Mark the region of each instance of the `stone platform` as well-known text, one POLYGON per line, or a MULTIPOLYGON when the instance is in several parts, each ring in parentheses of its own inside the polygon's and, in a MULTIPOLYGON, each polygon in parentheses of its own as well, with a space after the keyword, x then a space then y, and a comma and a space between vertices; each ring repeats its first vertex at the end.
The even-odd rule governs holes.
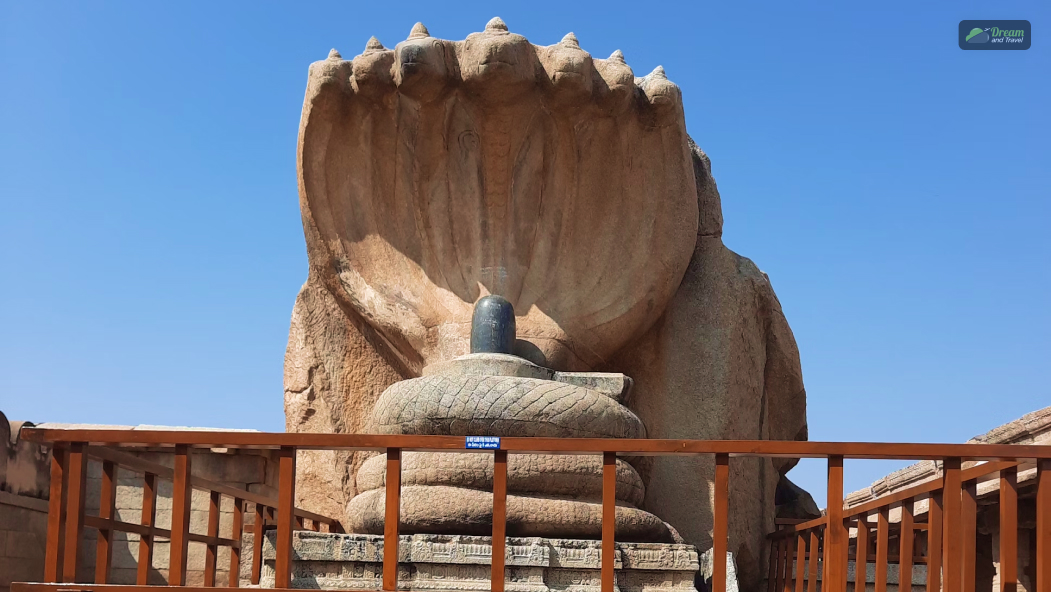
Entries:
MULTIPOLYGON (((406 535, 399 538, 399 590, 453 591, 490 591, 491 538, 478 536, 406 535)), ((383 537, 378 535, 337 534, 296 531, 293 540, 293 588, 377 590, 382 588, 383 537)), ((598 592, 600 588, 600 541, 535 538, 507 538, 506 556, 507 592, 598 592)), ((697 592, 694 581, 699 565, 697 549, 692 545, 652 543, 616 543, 616 589, 622 592, 644 592, 660 590, 667 592, 697 592)), ((269 531, 263 549, 264 562, 260 583, 263 588, 274 587, 275 531, 269 531)))

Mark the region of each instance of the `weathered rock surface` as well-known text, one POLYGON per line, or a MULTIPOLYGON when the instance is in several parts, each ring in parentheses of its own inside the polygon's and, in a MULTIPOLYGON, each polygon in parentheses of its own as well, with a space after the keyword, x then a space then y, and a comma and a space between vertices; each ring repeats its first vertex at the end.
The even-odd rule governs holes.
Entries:
MULTIPOLYGON (((447 435, 636 438, 644 434, 640 419, 615 399, 630 393, 631 379, 613 373, 577 373, 567 376, 506 354, 477 353, 427 368, 421 378, 399 381, 384 391, 372 412, 371 431, 388 434, 440 434, 447 435), (546 375, 569 382, 536 377, 546 375), (583 384, 605 389, 596 392, 583 384)), ((599 456, 515 455, 509 455, 508 531, 523 536, 568 537, 600 537, 602 465, 599 456)), ((401 526, 406 532, 440 534, 482 534, 492 527, 492 456, 460 453, 412 454, 407 479, 402 488, 401 526)), ((618 499, 627 500, 618 512, 618 535, 625 540, 672 542, 679 536, 659 518, 632 505, 644 499, 644 486, 635 469, 622 460, 618 467, 619 480, 627 482, 618 499)), ((368 460, 357 473, 358 495, 348 502, 348 527, 355 532, 378 534, 383 533, 385 455, 368 460)))
MULTIPOLYGON (((793 440, 807 438, 805 394, 796 343, 768 278, 752 262, 723 246, 718 193, 707 157, 695 146, 694 155, 699 211, 712 213, 702 217, 694 255, 679 290, 660 320, 636 344, 626 349, 606 366, 633 377, 636 385, 626 404, 643 420, 650 438, 737 439, 793 440)), ((735 458, 730 461, 729 550, 735 556, 742 589, 757 590, 764 569, 765 535, 774 529, 776 485, 796 461, 784 459, 735 458)), ((713 457, 645 457, 635 463, 646 484, 646 499, 642 506, 676 527, 685 540, 705 549, 711 545, 713 457)))
MULTIPOLYGON (((544 493, 557 496, 581 496, 597 499, 601 497, 601 475, 602 461, 599 456, 548 455, 530 454, 510 454, 508 458, 508 491, 512 493, 544 493)), ((402 454, 401 479, 402 486, 431 484, 491 491, 493 486, 493 457, 488 454, 472 454, 407 452, 402 454)), ((636 506, 643 502, 644 488, 640 475, 629 463, 618 459, 616 498, 636 506)), ((362 491, 382 488, 385 483, 385 455, 380 455, 365 462, 357 474, 357 486, 362 491)))
MULTIPOLYGON (((401 531, 407 533, 438 533, 468 535, 483 535, 492 531, 492 493, 479 490, 429 485, 425 486, 403 486, 401 492, 401 531)), ((509 536, 530 536, 597 539, 601 537, 601 499, 559 498, 508 494, 507 499, 507 531, 509 536)), ((618 502, 616 513, 616 531, 618 540, 638 542, 677 542, 676 532, 657 517, 623 502, 618 502)), ((382 533, 385 503, 383 489, 364 492, 354 497, 347 507, 348 529, 354 532, 377 534, 382 533)))
MULTIPOLYGON (((490 591, 491 538, 482 536, 415 535, 399 537, 399 588, 440 592, 490 591)), ((599 541, 509 537, 506 542, 506 589, 510 592, 600 592, 601 545, 599 541)), ((376 590, 382 586, 383 537, 373 535, 334 534, 297 531, 293 535, 292 588, 376 590)), ((694 581, 698 568, 698 553, 692 545, 618 542, 615 546, 616 587, 621 592, 643 592, 655 590, 678 592, 696 592, 694 581)), ((274 587, 275 533, 270 530, 262 549, 263 566, 260 582, 262 588, 274 587)), ((247 581, 242 571, 242 588, 247 581)))
POLYGON ((385 434, 491 435, 529 437, 641 438, 646 434, 640 419, 625 407, 606 395, 589 389, 559 382, 520 377, 463 375, 459 376, 428 376, 398 382, 387 389, 377 402, 373 412, 373 432, 385 434))
MULTIPOLYGON (((660 71, 636 80, 618 52, 606 60, 592 59, 570 38, 549 48, 534 47, 496 22, 461 43, 436 40, 420 29, 391 52, 375 42, 350 63, 335 54, 311 67, 299 145, 300 194, 311 274, 296 303, 286 362, 286 414, 289 431, 363 432, 380 394, 389 386, 466 353, 471 305, 487 293, 501 294, 515 304, 520 339, 514 353, 561 372, 602 370, 630 375, 636 382, 625 404, 645 424, 649 438, 806 438, 805 397, 795 342, 768 278, 751 262, 723 246, 720 200, 707 157, 687 140, 678 89, 660 71)), ((706 548, 710 541, 712 460, 704 458, 632 459, 646 486, 642 507, 678 529, 686 540, 706 548)), ((730 543, 743 589, 755 589, 762 574, 763 536, 773 528, 775 486, 792 462, 735 458, 731 463, 730 543)), ((329 513, 362 491, 358 469, 368 456, 315 453, 300 463, 299 502, 329 513)))
POLYGON ((299 147, 300 198, 311 261, 328 289, 372 326, 410 371, 465 353, 473 304, 488 292, 506 297, 518 312, 518 333, 544 365, 563 370, 588 370, 648 330, 674 294, 689 261, 698 225, 694 186, 679 89, 659 70, 637 79, 618 53, 606 60, 593 59, 570 37, 551 47, 535 47, 495 18, 484 30, 458 42, 432 38, 422 29, 391 51, 372 39, 363 53, 348 62, 335 53, 311 66, 301 123, 299 147))

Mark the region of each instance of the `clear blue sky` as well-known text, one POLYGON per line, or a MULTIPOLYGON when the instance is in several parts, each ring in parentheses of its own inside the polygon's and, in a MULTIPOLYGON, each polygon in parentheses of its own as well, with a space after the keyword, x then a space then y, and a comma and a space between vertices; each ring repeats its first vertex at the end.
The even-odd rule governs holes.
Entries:
MULTIPOLYGON (((0 3, 0 409, 14 420, 185 425, 283 430, 282 364, 292 303, 308 271, 295 187, 295 144, 308 64, 337 47, 348 58, 361 52, 371 34, 393 47, 419 19, 438 37, 461 39, 497 14, 536 44, 552 44, 573 30, 586 50, 601 58, 620 48, 638 75, 662 64, 683 90, 689 132, 710 155, 723 198, 726 245, 753 260, 770 275, 801 348, 812 440, 958 442, 1051 403, 1048 384, 1051 274, 1051 114, 1051 55, 1043 33, 1051 11, 1047 2, 737 3, 602 2, 454 3, 432 2, 246 3, 0 3), (981 18, 1029 19, 1037 35, 1030 51, 966 53, 957 47, 957 22, 981 18)), ((863 487, 898 464, 854 463, 847 467, 847 490, 863 487)), ((811 464, 792 473, 820 497, 822 467, 811 464)))

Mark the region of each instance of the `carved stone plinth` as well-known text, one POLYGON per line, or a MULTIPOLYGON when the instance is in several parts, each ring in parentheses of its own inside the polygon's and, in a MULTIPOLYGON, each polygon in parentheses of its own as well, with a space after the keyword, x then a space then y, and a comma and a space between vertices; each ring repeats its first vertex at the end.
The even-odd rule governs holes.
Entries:
MULTIPOLYGON (((491 538, 476 536, 413 535, 401 537, 399 548, 399 589, 450 592, 490 590, 491 538)), ((299 530, 293 537, 293 588, 377 590, 382 587, 383 536, 374 535, 317 533, 299 530)), ((534 538, 508 538, 506 557, 506 591, 511 592, 598 592, 600 588, 600 541, 534 538)), ((616 549, 616 589, 622 592, 641 592, 659 589, 665 592, 697 592, 694 583, 699 566, 697 549, 692 545, 649 543, 618 543, 616 549)), ((265 588, 274 586, 274 531, 270 531, 263 547, 264 563, 260 585, 265 588)))

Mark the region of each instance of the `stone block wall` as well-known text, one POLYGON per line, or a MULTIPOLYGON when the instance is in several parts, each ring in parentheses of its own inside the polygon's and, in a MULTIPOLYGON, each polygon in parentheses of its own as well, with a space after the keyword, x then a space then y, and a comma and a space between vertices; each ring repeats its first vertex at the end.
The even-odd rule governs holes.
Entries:
POLYGON ((46 539, 47 501, 0 491, 0 592, 8 592, 11 582, 40 580, 43 574, 46 539))

